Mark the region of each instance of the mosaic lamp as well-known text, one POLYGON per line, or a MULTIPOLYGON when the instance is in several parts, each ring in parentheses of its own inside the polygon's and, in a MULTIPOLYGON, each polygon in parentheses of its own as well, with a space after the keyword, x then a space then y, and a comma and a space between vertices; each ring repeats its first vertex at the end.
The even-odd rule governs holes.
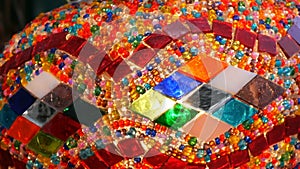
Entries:
POLYGON ((42 13, 9 41, 0 57, 0 168, 31 169, 163 169, 225 169, 238 168, 242 169, 277 168, 291 169, 300 167, 300 90, 300 15, 300 4, 298 0, 160 0, 123 0, 72 2, 46 13, 42 13))

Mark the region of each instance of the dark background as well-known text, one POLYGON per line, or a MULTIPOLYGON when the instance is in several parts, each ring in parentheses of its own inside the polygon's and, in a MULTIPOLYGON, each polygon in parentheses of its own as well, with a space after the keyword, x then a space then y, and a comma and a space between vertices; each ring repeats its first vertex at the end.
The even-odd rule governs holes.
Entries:
POLYGON ((8 42, 12 35, 22 30, 24 26, 36 17, 40 13, 49 11, 62 5, 67 3, 67 1, 65 0, 0 0, 0 53, 2 53, 5 43, 8 42))

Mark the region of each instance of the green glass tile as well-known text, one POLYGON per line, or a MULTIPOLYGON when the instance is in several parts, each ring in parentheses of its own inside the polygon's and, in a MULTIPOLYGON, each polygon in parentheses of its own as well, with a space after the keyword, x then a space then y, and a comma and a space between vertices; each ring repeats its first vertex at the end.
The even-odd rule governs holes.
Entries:
POLYGON ((175 104, 173 108, 168 110, 155 121, 156 122, 158 123, 174 129, 177 129, 181 127, 195 117, 198 112, 192 109, 189 109, 177 103, 178 104, 175 104))
POLYGON ((60 140, 54 137, 42 132, 39 132, 30 142, 28 145, 29 149, 30 149, 36 153, 40 154, 46 157, 50 157, 53 153, 56 153, 58 149, 62 144, 63 142, 60 140))

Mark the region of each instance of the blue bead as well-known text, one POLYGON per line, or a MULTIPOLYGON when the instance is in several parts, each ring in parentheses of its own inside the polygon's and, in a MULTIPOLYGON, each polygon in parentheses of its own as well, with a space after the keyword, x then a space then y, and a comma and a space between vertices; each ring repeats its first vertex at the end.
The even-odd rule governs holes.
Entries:
POLYGON ((153 70, 153 66, 151 64, 147 66, 147 70, 150 71, 151 71, 153 70))
POLYGON ((185 147, 182 143, 179 147, 179 150, 183 150, 185 147))
POLYGON ((115 133, 116 136, 118 137, 122 137, 122 134, 120 130, 117 130, 115 133))
POLYGON ((209 155, 206 155, 204 158, 206 162, 210 162, 211 160, 209 155))
POLYGON ((156 24, 155 26, 154 24, 154 29, 162 29, 162 26, 160 24, 156 24))
POLYGON ((151 132, 151 137, 155 137, 156 136, 156 132, 157 131, 153 130, 151 132))
POLYGON ((225 137, 228 138, 230 137, 230 133, 228 132, 229 131, 225 132, 225 137))
POLYGON ((135 159, 134 157, 134 161, 137 163, 140 163, 141 162, 141 158, 140 157, 136 157, 135 159))
POLYGON ((89 18, 89 14, 85 14, 83 17, 84 19, 89 18))
POLYGON ((64 59, 64 60, 69 57, 67 54, 63 54, 65 55, 62 55, 62 59, 64 59))
POLYGON ((97 128, 95 126, 91 126, 90 128, 89 126, 89 130, 93 133, 97 132, 97 128))
POLYGON ((238 15, 234 15, 233 18, 233 20, 239 20, 239 16, 238 15))
POLYGON ((254 24, 252 24, 251 28, 254 32, 257 28, 257 24, 255 22, 254 24))
POLYGON ((56 155, 55 154, 50 157, 52 163, 56 165, 58 165, 60 162, 60 158, 56 155))
POLYGON ((266 29, 271 29, 272 28, 270 24, 265 24, 266 29))
POLYGON ((174 56, 170 56, 169 59, 169 60, 171 63, 175 63, 175 61, 176 61, 174 56))
POLYGON ((180 60, 179 60, 175 62, 176 67, 180 67, 182 64, 180 60))
POLYGON ((97 149, 100 150, 98 149, 103 149, 105 146, 103 142, 101 141, 103 140, 97 140, 95 143, 97 149))
POLYGON ((129 84, 129 82, 127 78, 123 78, 122 80, 122 84, 125 86, 128 86, 129 84))
POLYGON ((180 138, 182 134, 182 132, 178 131, 177 131, 175 135, 176 138, 180 138))
POLYGON ((220 139, 219 138, 215 138, 215 141, 218 146, 220 143, 220 139))
POLYGON ((240 149, 241 150, 245 150, 247 147, 246 141, 244 140, 240 140, 238 144, 238 145, 240 149))
POLYGON ((62 61, 59 65, 59 68, 62 69, 65 65, 64 61, 63 63, 62 61))
POLYGON ((220 42, 222 39, 222 37, 218 35, 217 35, 215 39, 216 39, 216 41, 220 42))
POLYGON ((208 155, 212 155, 212 152, 210 148, 209 147, 206 151, 206 152, 208 155))
POLYGON ((297 99, 298 104, 300 104, 300 98, 297 99))
POLYGON ((179 50, 181 53, 185 52, 185 48, 181 46, 180 45, 179 50))
POLYGON ((244 139, 247 143, 251 143, 252 141, 250 137, 248 136, 247 135, 244 139))
POLYGON ((156 57, 154 61, 158 64, 162 61, 161 60, 159 57, 156 57))
POLYGON ((149 128, 147 128, 145 132, 146 135, 150 135, 151 133, 151 129, 149 128))
POLYGON ((142 71, 138 70, 137 69, 137 73, 136 71, 138 77, 141 77, 142 75, 142 71))
POLYGON ((4 56, 1 52, 0 54, 0 58, 3 58, 4 56))
POLYGON ((236 58, 240 60, 241 59, 243 58, 244 54, 242 51, 238 51, 235 56, 236 58))
POLYGON ((151 85, 149 83, 145 83, 147 84, 144 84, 144 87, 148 90, 152 89, 151 88, 151 85))
POLYGON ((300 142, 298 142, 295 146, 295 147, 298 151, 300 148, 300 142))
POLYGON ((71 168, 75 168, 75 165, 70 162, 68 162, 68 167, 71 168))
POLYGON ((223 12, 220 10, 219 10, 216 12, 217 16, 223 16, 223 12))
POLYGON ((275 66, 278 67, 280 67, 282 65, 282 61, 280 60, 276 60, 275 62, 275 66))

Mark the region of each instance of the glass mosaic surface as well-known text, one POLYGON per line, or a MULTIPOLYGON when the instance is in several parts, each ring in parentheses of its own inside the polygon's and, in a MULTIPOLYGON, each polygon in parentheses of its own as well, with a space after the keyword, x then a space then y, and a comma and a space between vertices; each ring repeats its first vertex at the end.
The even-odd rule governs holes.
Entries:
POLYGON ((126 1, 114 0, 112 1, 93 1, 70 3, 46 13, 41 14, 10 40, 0 56, 0 132, 0 168, 33 169, 59 169, 63 168, 96 169, 153 169, 177 169, 284 168, 300 168, 300 111, 299 107, 300 67, 300 3, 296 1, 227 0, 213 1, 187 0, 138 0, 126 1))

